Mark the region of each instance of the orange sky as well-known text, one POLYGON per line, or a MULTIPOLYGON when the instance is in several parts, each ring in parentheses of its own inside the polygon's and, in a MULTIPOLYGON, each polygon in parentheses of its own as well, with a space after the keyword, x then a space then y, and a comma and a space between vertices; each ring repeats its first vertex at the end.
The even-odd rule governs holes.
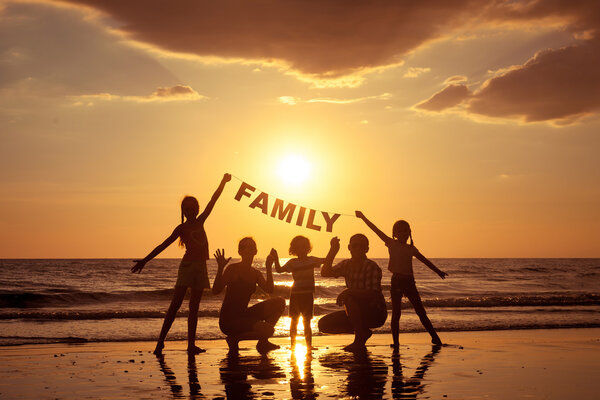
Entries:
MULTIPOLYGON (((395 219, 410 221, 417 246, 427 257, 599 257, 600 143, 600 44, 598 37, 600 6, 596 1, 472 1, 320 2, 263 0, 250 2, 181 1, 167 9, 159 0, 0 1, 0 258, 141 257, 172 232, 179 220, 179 202, 185 194, 195 195, 206 204, 224 172, 230 172, 271 195, 308 208, 350 214, 359 208, 388 234, 395 219), (281 172, 281 162, 293 156, 305 161, 307 170, 305 181, 291 184, 281 172)), ((248 207, 252 199, 233 200, 240 183, 234 179, 226 188, 206 226, 212 251, 218 246, 231 253, 240 237, 253 234, 263 257, 273 246, 285 255, 292 236, 304 233, 313 241, 315 255, 325 256, 332 233, 313 231, 274 219, 248 207)), ((369 233, 372 257, 386 257, 387 251, 357 218, 341 216, 332 232, 346 243, 353 232, 369 233)), ((162 256, 179 257, 183 252, 173 244, 162 256)))

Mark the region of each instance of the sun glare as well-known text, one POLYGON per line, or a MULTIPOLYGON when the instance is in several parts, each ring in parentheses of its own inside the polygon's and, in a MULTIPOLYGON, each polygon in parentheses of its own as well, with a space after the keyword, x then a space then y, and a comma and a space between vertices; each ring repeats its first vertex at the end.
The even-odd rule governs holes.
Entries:
POLYGON ((304 157, 297 155, 288 155, 279 162, 278 169, 278 174, 284 183, 292 185, 299 185, 308 179, 311 171, 311 165, 304 157))

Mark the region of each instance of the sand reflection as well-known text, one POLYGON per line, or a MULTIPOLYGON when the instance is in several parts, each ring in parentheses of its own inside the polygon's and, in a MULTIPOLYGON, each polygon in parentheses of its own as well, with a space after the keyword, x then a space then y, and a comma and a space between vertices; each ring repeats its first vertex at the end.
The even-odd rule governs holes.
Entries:
POLYGON ((392 355, 392 367, 393 371, 392 386, 392 395, 394 399, 416 399, 419 394, 423 393, 425 386, 422 381, 427 371, 434 361, 436 355, 442 347, 438 345, 434 345, 429 353, 423 356, 419 365, 416 369, 412 377, 406 379, 403 375, 403 368, 400 353, 396 352, 392 355))
POLYGON ((315 385, 314 378, 312 372, 312 354, 308 350, 306 346, 298 343, 292 350, 290 359, 291 375, 289 381, 292 398, 297 399, 315 399, 318 395, 314 393, 315 385))
POLYGON ((281 379, 285 379, 285 373, 280 367, 269 355, 255 356, 241 356, 238 354, 230 353, 221 361, 220 372, 221 380, 224 385, 227 398, 236 399, 251 399, 261 397, 262 393, 255 394, 252 389, 252 385, 259 386, 263 386, 271 384, 277 384, 281 379), (248 378, 250 375, 253 379, 248 378))
MULTIPOLYGON (((177 379, 172 369, 167 364, 164 355, 156 358, 159 364, 159 367, 165 378, 165 380, 174 398, 188 398, 184 392, 182 385, 178 384, 177 379)), ((192 399, 203 398, 197 374, 197 367, 195 357, 192 356, 188 357, 188 362, 187 366, 188 374, 189 398, 192 399)))

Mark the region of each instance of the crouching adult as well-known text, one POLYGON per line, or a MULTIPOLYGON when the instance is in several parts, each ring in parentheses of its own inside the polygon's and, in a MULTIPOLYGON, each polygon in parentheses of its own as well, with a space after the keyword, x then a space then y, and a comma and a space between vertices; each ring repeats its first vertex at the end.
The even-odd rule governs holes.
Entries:
POLYGON ((381 327, 387 318, 387 310, 381 286, 382 272, 379 266, 373 261, 366 257, 369 247, 368 238, 362 234, 356 234, 351 237, 348 247, 352 257, 333 266, 333 261, 340 248, 339 238, 335 237, 331 240, 330 250, 320 272, 323 277, 344 277, 347 288, 337 297, 337 304, 344 307, 344 311, 333 312, 322 317, 318 324, 320 332, 333 334, 354 333, 354 342, 343 348, 348 351, 366 351, 366 342, 372 334, 371 329, 381 327))
POLYGON ((267 340, 274 334, 274 327, 285 309, 285 300, 280 297, 273 297, 249 307, 249 302, 258 285, 263 290, 268 293, 273 293, 274 287, 271 265, 267 264, 266 269, 266 281, 260 271, 252 266, 254 258, 257 253, 257 245, 253 238, 245 237, 238 243, 238 252, 241 257, 241 261, 230 265, 224 270, 231 258, 226 259, 223 250, 217 250, 215 257, 217 261, 218 268, 213 287, 213 293, 218 294, 226 287, 226 291, 220 312, 219 322, 220 328, 227 337, 227 342, 231 352, 237 353, 239 341, 244 340, 258 340, 256 347, 259 352, 264 353, 280 347, 267 340))

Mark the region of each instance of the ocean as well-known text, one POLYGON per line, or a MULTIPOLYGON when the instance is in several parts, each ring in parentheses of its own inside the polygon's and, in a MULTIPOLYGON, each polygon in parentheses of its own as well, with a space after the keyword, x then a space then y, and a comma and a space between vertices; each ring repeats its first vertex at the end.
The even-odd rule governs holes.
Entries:
MULTIPOLYGON (((159 259, 149 262, 141 274, 131 274, 132 260, 122 259, 0 259, 0 345, 66 342, 71 343, 94 341, 137 341, 156 340, 171 297, 179 263, 179 259, 159 259)), ((600 259, 542 259, 440 258, 431 260, 450 275, 444 280, 414 259, 415 280, 429 316, 438 331, 455 331, 600 327, 600 259)), ((321 278, 317 269, 313 333, 318 336, 317 321, 323 314, 340 309, 335 303, 336 297, 344 288, 344 279, 321 278)), ((216 296, 206 290, 200 306, 197 338, 202 339, 224 338, 218 327, 218 316, 223 294, 216 296)), ((187 300, 183 305, 166 340, 185 340, 187 333, 187 300)), ((401 320, 401 332, 416 332, 424 330, 409 304, 405 303, 401 320)), ((291 274, 275 274, 275 294, 289 299, 289 291, 292 281, 291 274)), ((391 273, 387 270, 387 259, 373 259, 383 270, 382 286, 391 312, 389 293, 391 273)), ((289 329, 287 311, 276 326, 276 336, 287 336, 289 329)), ((212 259, 208 263, 211 282, 216 274, 216 263, 212 259)), ((251 303, 269 297, 258 289, 251 303)), ((264 260, 257 259, 255 266, 264 272, 264 260)), ((389 317, 387 323, 375 332, 389 332, 389 317)), ((303 333, 301 323, 297 333, 303 333)))

